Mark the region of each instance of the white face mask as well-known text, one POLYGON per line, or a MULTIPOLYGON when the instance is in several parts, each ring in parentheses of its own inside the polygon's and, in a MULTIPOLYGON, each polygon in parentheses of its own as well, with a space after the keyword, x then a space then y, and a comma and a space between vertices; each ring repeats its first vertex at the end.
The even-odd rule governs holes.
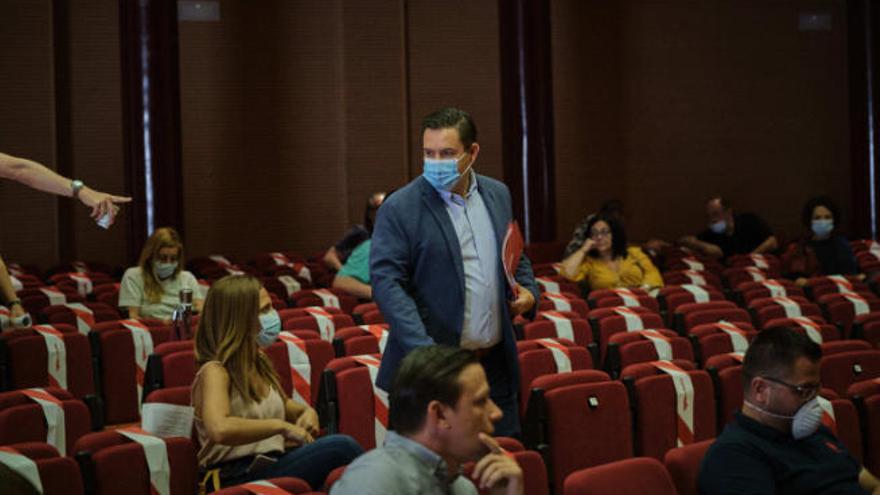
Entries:
POLYGON ((768 416, 780 419, 791 420, 791 428, 792 436, 798 440, 806 437, 814 433, 818 429, 821 424, 822 416, 822 410, 817 397, 805 403, 798 409, 794 415, 783 415, 770 412, 748 401, 743 402, 748 406, 768 416))
POLYGON ((713 233, 717 234, 721 234, 725 232, 727 227, 725 220, 720 220, 709 224, 709 228, 713 233))

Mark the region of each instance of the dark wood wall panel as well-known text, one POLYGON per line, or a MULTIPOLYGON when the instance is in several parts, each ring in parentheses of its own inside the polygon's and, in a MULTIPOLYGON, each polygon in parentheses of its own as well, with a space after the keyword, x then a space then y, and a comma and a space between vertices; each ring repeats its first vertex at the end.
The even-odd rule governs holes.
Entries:
MULTIPOLYGON (((47 0, 8 0, 0 3, 0 16, 3 26, 0 30, 0 143, 0 151, 33 159, 53 169, 55 160, 52 25, 51 2, 47 0)), ((7 181, 0 181, 0 253, 5 259, 45 266, 54 263, 58 256, 57 241, 57 200, 51 196, 35 192, 21 185, 7 181)))
POLYGON ((761 212, 775 229, 788 236, 800 234, 799 207, 811 194, 828 193, 846 209, 850 192, 846 64, 846 29, 843 2, 823 1, 636 1, 615 2, 564 0, 553 3, 557 163, 558 225, 563 238, 580 218, 611 196, 626 201, 631 238, 654 236, 671 238, 703 227, 703 200, 711 194, 726 194, 741 209, 761 212), (799 32, 798 13, 818 11, 832 14, 833 30, 824 32, 799 32))
POLYGON ((474 168, 480 173, 502 179, 500 67, 497 2, 489 0, 474 1, 458 0, 439 2, 428 0, 409 0, 407 17, 409 37, 410 116, 411 172, 413 178, 422 172, 420 123, 425 115, 443 106, 456 106, 471 113, 476 123, 481 151, 474 168))
MULTIPOLYGON (((73 174, 95 189, 123 194, 125 186, 125 180, 122 153, 121 109, 118 14, 118 0, 92 0, 88 2, 70 2, 70 71, 72 166, 73 174)), ((99 260, 112 265, 124 265, 132 261, 126 259, 126 239, 128 212, 125 208, 114 226, 106 231, 95 224, 88 214, 89 210, 80 204, 75 209, 74 219, 75 251, 78 258, 88 260, 99 260)))

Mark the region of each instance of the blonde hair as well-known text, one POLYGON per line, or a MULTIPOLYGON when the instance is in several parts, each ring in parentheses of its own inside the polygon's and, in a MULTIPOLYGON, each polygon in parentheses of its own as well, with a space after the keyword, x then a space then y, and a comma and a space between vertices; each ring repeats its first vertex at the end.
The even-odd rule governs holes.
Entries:
POLYGON ((144 283, 144 291, 147 301, 154 304, 160 302, 163 292, 160 282, 154 272, 152 264, 153 259, 159 255, 159 251, 164 248, 174 248, 178 249, 178 264, 171 278, 175 277, 179 274, 184 263, 184 251, 180 236, 173 228, 167 227, 162 227, 155 231, 145 244, 141 252, 138 264, 140 266, 144 283))
POLYGON ((232 386, 246 403, 258 402, 262 399, 260 395, 261 385, 267 385, 275 388, 284 397, 277 375, 269 359, 257 344, 256 337, 259 327, 259 296, 261 285, 256 278, 246 275, 229 275, 215 282, 209 291, 200 318, 195 338, 196 363, 200 366, 210 361, 219 361, 228 372, 232 386))

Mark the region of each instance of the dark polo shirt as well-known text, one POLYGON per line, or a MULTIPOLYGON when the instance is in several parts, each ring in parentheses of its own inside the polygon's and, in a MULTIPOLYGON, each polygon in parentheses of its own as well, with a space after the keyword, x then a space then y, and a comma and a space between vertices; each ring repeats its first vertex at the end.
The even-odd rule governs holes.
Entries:
POLYGON ((700 495, 756 495, 760 494, 791 495, 867 495, 858 482, 861 466, 829 430, 822 426, 814 434, 796 441, 790 434, 762 424, 737 412, 735 418, 715 441, 704 458, 699 476, 700 495))

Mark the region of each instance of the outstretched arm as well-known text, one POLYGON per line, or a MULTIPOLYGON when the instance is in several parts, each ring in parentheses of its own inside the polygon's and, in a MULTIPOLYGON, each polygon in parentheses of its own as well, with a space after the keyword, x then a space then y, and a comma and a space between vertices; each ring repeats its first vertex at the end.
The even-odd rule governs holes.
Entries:
MULTIPOLYGON (((0 178, 10 179, 35 189, 60 196, 69 197, 73 196, 73 189, 71 180, 58 174, 41 164, 31 160, 0 153, 0 178)), ((91 217, 97 219, 110 212, 110 223, 112 224, 118 209, 114 204, 131 202, 131 198, 111 195, 84 186, 79 192, 78 198, 83 204, 92 209, 91 217)))

